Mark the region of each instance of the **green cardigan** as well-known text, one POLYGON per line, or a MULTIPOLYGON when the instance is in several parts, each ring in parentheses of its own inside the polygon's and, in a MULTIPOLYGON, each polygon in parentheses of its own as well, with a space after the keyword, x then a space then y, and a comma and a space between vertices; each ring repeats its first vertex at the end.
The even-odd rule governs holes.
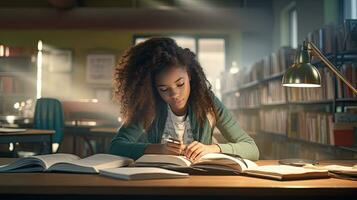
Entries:
MULTIPOLYGON (((157 117, 148 131, 144 131, 141 125, 137 124, 130 124, 126 126, 122 126, 118 131, 118 133, 111 142, 110 153, 112 154, 129 157, 135 159, 141 157, 144 153, 146 147, 152 143, 160 143, 167 117, 167 104, 159 105, 157 117)), ((222 153, 234 154, 252 160, 258 160, 259 156, 259 151, 254 141, 239 125, 231 113, 222 103, 218 98, 214 97, 214 103, 217 109, 217 115, 216 124, 221 133, 229 143, 223 144, 217 144, 220 148, 222 153)), ((204 144, 212 144, 212 139, 213 129, 210 124, 208 118, 205 122, 203 127, 200 127, 189 104, 188 111, 189 118, 194 140, 198 141, 204 144)))

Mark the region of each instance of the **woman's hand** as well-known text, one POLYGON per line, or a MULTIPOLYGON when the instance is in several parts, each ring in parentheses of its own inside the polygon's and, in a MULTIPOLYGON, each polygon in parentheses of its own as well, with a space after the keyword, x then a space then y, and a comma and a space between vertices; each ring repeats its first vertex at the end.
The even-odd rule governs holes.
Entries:
POLYGON ((168 142, 164 144, 150 144, 145 150, 145 154, 159 154, 178 155, 183 155, 186 147, 181 141, 176 141, 176 140, 173 142, 168 142))
POLYGON ((208 153, 219 153, 220 151, 220 150, 219 146, 215 144, 213 145, 206 145, 201 143, 197 141, 194 141, 186 147, 185 154, 185 156, 191 160, 191 161, 195 161, 199 159, 204 155, 208 153))

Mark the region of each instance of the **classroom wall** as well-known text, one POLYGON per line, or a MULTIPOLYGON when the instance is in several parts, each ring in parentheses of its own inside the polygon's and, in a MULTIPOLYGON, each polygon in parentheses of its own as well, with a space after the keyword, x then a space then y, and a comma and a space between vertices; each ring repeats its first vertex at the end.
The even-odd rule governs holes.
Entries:
MULTIPOLYGON (((73 57, 72 71, 70 75, 71 84, 66 86, 66 82, 59 80, 58 84, 61 84, 61 90, 53 90, 53 92, 60 93, 59 96, 65 99, 92 98, 93 96, 91 85, 86 84, 86 70, 85 72, 86 55, 90 52, 96 50, 102 50, 112 52, 119 56, 123 52, 125 48, 131 45, 132 39, 132 33, 120 31, 104 30, 0 30, 0 36, 1 40, 6 42, 7 45, 28 48, 37 48, 37 41, 41 39, 45 45, 55 48, 62 49, 68 49, 73 51, 73 57)), ((45 93, 46 96, 57 96, 53 93, 47 94, 45 93)))
MULTIPOLYGON (((191 34, 201 34, 196 31, 154 31, 133 31, 111 30, 43 30, 1 30, 0 35, 1 41, 6 41, 6 45, 17 46, 36 50, 38 40, 41 39, 46 46, 62 49, 70 49, 73 53, 73 60, 72 71, 70 75, 70 83, 64 75, 56 76, 48 76, 47 80, 50 81, 55 89, 51 88, 45 89, 50 84, 44 84, 43 92, 44 96, 51 96, 63 99, 85 99, 94 97, 94 88, 111 87, 107 85, 88 84, 86 80, 86 57, 88 53, 102 51, 116 54, 118 59, 124 53, 125 49, 132 45, 134 35, 157 34, 170 34, 174 33, 191 34), (61 87, 61 90, 56 89, 61 87)), ((238 31, 230 31, 228 32, 202 32, 205 36, 224 35, 227 39, 227 52, 229 52, 227 56, 227 65, 233 61, 245 62, 242 58, 242 45, 241 33, 238 31)))
MULTIPOLYGON (((129 4, 125 9, 97 8, 75 8, 71 10, 61 11, 61 15, 54 13, 55 9, 38 1, 33 7, 38 6, 47 7, 27 10, 22 7, 16 9, 21 15, 14 12, 9 8, 1 8, 0 17, 0 42, 9 45, 35 49, 39 38, 46 44, 58 48, 69 49, 73 51, 73 60, 72 73, 70 78, 71 82, 61 94, 62 98, 92 98, 94 94, 93 89, 101 86, 88 84, 85 79, 86 69, 85 70, 86 55, 95 50, 113 52, 119 57, 127 47, 131 45, 133 36, 143 34, 183 34, 215 36, 216 35, 225 36, 227 40, 226 48, 227 52, 226 69, 230 68, 233 61, 237 62, 239 68, 248 67, 254 62, 283 46, 289 45, 287 20, 284 14, 289 6, 295 5, 298 12, 298 39, 300 44, 305 38, 307 33, 319 28, 326 24, 338 22, 338 0, 301 0, 297 1, 291 0, 273 0, 271 8, 267 7, 263 9, 241 8, 237 9, 217 10, 221 13, 227 13, 219 17, 208 17, 212 15, 208 13, 199 14, 186 12, 174 14, 168 11, 158 10, 160 14, 150 11, 147 18, 143 18, 145 10, 131 8, 129 4), (152 26, 151 31, 145 24, 152 26), (94 11, 99 14, 92 16, 94 11), (39 13, 33 15, 34 10, 39 13), (175 29, 175 24, 180 26, 175 29), (161 21, 158 23, 154 20, 161 21), (73 16, 73 20, 69 16, 73 16), (28 23, 21 22, 28 21, 28 23)), ((203 12, 211 12, 212 10, 207 9, 203 12)))
POLYGON ((39 38, 48 46, 58 48, 69 49, 73 51, 73 61, 72 72, 69 79, 62 75, 48 78, 55 87, 62 87, 61 91, 44 88, 46 95, 55 96, 67 99, 94 98, 94 88, 109 87, 111 85, 91 85, 86 82, 86 54, 95 51, 104 51, 116 53, 117 59, 132 43, 134 35, 174 34, 214 36, 222 36, 227 39, 226 48, 227 52, 226 63, 228 70, 234 60, 241 67, 246 67, 252 60, 256 60, 271 51, 272 25, 272 15, 271 10, 250 8, 230 9, 205 9, 203 13, 191 12, 186 10, 181 12, 171 12, 163 10, 155 10, 129 9, 118 9, 108 8, 97 9, 98 14, 93 16, 94 8, 81 8, 60 12, 61 15, 54 13, 53 9, 45 8, 30 10, 22 8, 15 10, 23 15, 14 15, 13 9, 3 8, 0 11, 0 22, 4 24, 0 28, 0 42, 9 45, 35 49, 39 38), (30 14, 43 9, 44 12, 39 12, 35 15, 30 14), (27 20, 29 23, 18 23, 22 20, 27 20), (150 14, 145 18, 144 12, 150 14), (147 27, 152 25, 152 29, 147 27))

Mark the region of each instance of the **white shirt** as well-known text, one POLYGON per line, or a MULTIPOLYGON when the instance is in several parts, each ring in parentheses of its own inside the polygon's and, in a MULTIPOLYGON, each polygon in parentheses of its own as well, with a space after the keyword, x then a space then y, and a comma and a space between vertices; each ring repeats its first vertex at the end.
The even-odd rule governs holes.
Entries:
POLYGON ((168 112, 167 119, 165 125, 164 132, 162 136, 161 143, 166 143, 166 139, 172 138, 177 139, 183 141, 183 144, 189 144, 193 141, 192 130, 190 124, 189 118, 187 114, 183 116, 178 116, 174 114, 169 105, 168 107, 168 112))

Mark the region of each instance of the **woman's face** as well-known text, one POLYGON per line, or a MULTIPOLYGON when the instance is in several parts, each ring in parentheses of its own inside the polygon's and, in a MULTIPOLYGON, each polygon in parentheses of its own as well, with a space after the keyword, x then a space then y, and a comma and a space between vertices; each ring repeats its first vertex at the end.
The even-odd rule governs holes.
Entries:
POLYGON ((186 114, 187 107, 187 103, 190 93, 190 79, 188 74, 185 68, 181 67, 172 67, 160 73, 155 77, 155 81, 157 90, 161 97, 166 103, 170 105, 172 111, 177 115, 182 115, 186 114))

